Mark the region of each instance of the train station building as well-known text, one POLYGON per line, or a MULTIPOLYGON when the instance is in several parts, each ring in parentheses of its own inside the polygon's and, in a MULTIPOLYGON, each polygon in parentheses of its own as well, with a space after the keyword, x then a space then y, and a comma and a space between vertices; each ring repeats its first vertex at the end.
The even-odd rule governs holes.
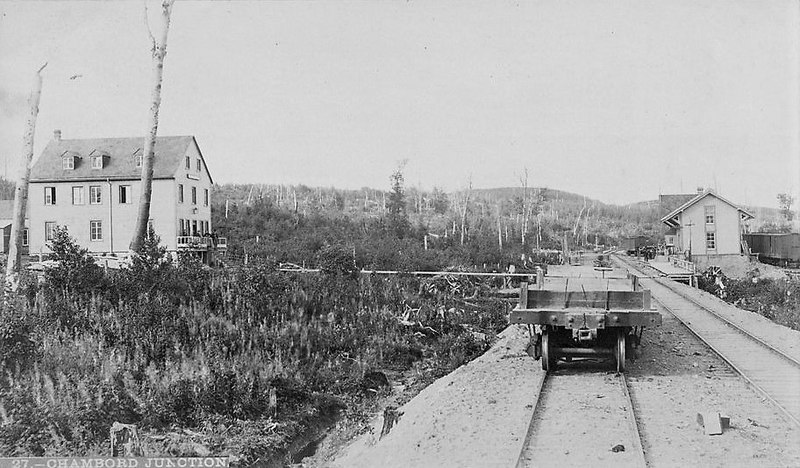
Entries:
POLYGON ((675 254, 682 254, 692 261, 702 263, 712 262, 727 256, 739 256, 745 253, 742 234, 748 221, 754 218, 752 214, 716 193, 712 189, 699 191, 690 198, 686 195, 667 197, 683 197, 687 200, 663 216, 661 220, 667 227, 665 242, 675 254))

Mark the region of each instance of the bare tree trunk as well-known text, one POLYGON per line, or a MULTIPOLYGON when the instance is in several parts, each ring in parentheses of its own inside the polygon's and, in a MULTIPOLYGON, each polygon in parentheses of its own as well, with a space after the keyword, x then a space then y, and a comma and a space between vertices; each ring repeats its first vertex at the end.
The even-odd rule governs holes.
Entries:
POLYGON ((537 216, 537 232, 536 247, 537 251, 540 250, 541 236, 542 238, 541 231, 541 214, 540 212, 537 216))
POLYGON ((148 132, 145 139, 141 178, 142 186, 137 218, 133 238, 130 245, 131 250, 137 252, 141 249, 147 232, 152 192, 152 183, 154 160, 154 149, 157 135, 162 84, 164 60, 166 55, 167 41, 171 12, 174 0, 161 0, 161 28, 157 32, 159 36, 158 41, 153 35, 150 29, 145 7, 145 21, 152 46, 151 51, 153 60, 152 75, 152 87, 150 114, 148 132))
POLYGON ((503 244, 502 230, 501 219, 499 212, 498 215, 497 222, 498 238, 498 242, 499 250, 501 250, 502 252, 503 244))
POLYGON ((528 170, 525 166, 523 176, 520 177, 520 182, 522 186, 523 190, 522 206, 521 208, 522 214, 521 237, 521 244, 525 245, 527 231, 528 217, 528 212, 527 208, 529 203, 528 202, 528 170))
POLYGON ((581 208, 581 209, 576 220, 572 235, 573 239, 573 240, 577 240, 577 232, 581 218, 586 207, 585 206, 581 208))
POLYGON ((18 276, 21 254, 22 234, 25 228, 24 224, 27 205, 31 164, 33 157, 35 128, 38 115, 43 80, 41 73, 48 63, 44 63, 35 74, 33 87, 29 97, 30 113, 26 124, 26 128, 23 138, 23 150, 20 165, 19 179, 16 183, 12 223, 9 245, 9 251, 6 269, 6 287, 12 291, 16 291, 18 286, 18 276))
POLYGON ((469 201, 471 195, 472 183, 471 177, 470 176, 468 187, 464 197, 464 203, 462 207, 461 214, 461 229, 460 244, 463 245, 465 241, 466 233, 466 218, 468 209, 469 201))

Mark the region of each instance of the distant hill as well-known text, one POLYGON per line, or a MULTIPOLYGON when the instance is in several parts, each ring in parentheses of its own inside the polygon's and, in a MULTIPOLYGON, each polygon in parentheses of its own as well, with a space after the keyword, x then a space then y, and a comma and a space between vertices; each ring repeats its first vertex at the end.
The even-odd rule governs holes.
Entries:
MULTIPOLYGON (((572 203, 578 202, 581 204, 586 203, 587 205, 604 206, 614 206, 579 194, 546 187, 528 187, 528 190, 532 193, 537 190, 543 191, 547 200, 554 201, 572 203)), ((477 189, 473 189, 472 192, 477 198, 492 199, 511 199, 522 196, 523 192, 523 187, 497 187, 499 188, 477 189)), ((463 193, 463 190, 456 192, 457 193, 463 193)))

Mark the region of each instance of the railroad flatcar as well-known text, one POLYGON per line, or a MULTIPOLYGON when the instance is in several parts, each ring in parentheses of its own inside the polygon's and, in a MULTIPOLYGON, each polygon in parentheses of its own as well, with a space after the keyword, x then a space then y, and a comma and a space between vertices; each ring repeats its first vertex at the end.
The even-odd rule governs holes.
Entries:
POLYGON ((784 266, 800 264, 800 233, 787 233, 783 234, 769 233, 751 233, 743 236, 752 254, 758 254, 759 260, 768 263, 784 266))
POLYGON ((529 289, 526 282, 521 283, 519 303, 509 315, 509 323, 528 325, 533 338, 532 347, 534 359, 541 359, 542 367, 545 371, 554 371, 559 360, 569 361, 575 358, 613 357, 617 372, 624 372, 626 349, 638 343, 645 326, 659 326, 662 322, 660 313, 651 307, 650 291, 642 288, 636 275, 624 278, 557 277, 537 284, 537 289, 529 289))

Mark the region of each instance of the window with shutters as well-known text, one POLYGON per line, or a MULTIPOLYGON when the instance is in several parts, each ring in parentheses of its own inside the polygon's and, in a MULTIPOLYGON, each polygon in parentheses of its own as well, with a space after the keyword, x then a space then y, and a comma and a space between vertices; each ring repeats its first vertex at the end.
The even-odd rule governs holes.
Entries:
POLYGON ((46 186, 44 189, 44 205, 56 205, 56 187, 50 186, 46 186))
POLYGON ((131 190, 132 190, 130 185, 119 185, 119 204, 132 204, 132 194, 131 190))
POLYGON ((89 189, 90 200, 89 201, 90 204, 102 204, 102 193, 101 186, 90 186, 89 189))
POLYGON ((84 205, 84 193, 83 186, 72 186, 72 205, 84 205))
POLYGON ((51 221, 49 222, 45 222, 45 241, 49 241, 53 240, 56 227, 56 223, 51 221))

